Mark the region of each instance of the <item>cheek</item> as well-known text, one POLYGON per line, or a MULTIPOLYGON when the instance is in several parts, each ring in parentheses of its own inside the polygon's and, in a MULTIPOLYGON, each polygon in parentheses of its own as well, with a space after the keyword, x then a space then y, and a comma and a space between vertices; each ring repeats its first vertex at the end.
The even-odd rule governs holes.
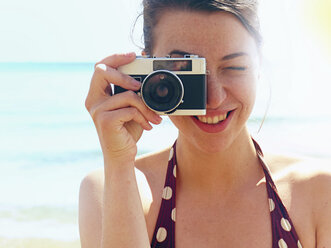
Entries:
POLYGON ((234 85, 235 89, 232 91, 235 92, 235 98, 239 101, 240 101, 243 107, 243 110, 249 114, 252 110, 255 102, 256 94, 256 77, 252 75, 253 76, 246 77, 241 80, 234 85))
POLYGON ((247 86, 243 92, 245 99, 246 97, 247 105, 250 106, 250 110, 252 108, 255 102, 256 94, 256 84, 255 80, 252 80, 247 86))

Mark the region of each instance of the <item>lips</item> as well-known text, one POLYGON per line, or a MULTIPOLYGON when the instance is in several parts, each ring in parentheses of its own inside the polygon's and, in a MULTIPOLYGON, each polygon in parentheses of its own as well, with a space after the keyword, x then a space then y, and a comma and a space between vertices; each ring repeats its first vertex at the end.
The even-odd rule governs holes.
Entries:
POLYGON ((235 111, 236 110, 232 110, 225 113, 214 115, 216 114, 208 114, 205 116, 196 116, 192 117, 193 120, 196 125, 202 130, 209 133, 214 133, 221 132, 226 129, 232 118, 235 111))

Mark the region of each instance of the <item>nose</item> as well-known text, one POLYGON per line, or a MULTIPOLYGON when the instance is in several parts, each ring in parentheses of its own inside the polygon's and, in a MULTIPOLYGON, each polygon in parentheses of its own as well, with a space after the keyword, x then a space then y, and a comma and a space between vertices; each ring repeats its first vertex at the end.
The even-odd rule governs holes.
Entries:
POLYGON ((222 84, 221 80, 217 75, 216 73, 211 72, 210 71, 208 76, 207 74, 207 108, 211 109, 215 109, 219 107, 224 101, 227 97, 227 91, 223 84, 222 84))

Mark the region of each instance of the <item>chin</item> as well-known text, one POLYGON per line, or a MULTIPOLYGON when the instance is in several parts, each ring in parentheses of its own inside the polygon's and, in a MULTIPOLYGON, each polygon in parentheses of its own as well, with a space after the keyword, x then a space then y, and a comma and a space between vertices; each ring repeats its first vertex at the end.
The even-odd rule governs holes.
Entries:
POLYGON ((243 139, 248 134, 243 130, 246 130, 245 125, 243 121, 238 124, 235 120, 236 118, 233 119, 231 125, 228 125, 224 130, 217 132, 209 132, 203 131, 200 127, 198 129, 196 125, 192 125, 192 119, 195 118, 187 117, 171 117, 173 124, 178 128, 179 132, 179 138, 182 139, 185 143, 202 152, 208 154, 222 153, 228 151, 235 141, 236 141, 241 135, 243 139))
POLYGON ((234 141, 231 135, 223 135, 225 134, 219 135, 203 135, 203 137, 199 137, 199 135, 195 134, 197 135, 192 135, 188 137, 188 142, 189 142, 197 149, 204 153, 209 154, 221 153, 227 151, 233 142, 234 141))

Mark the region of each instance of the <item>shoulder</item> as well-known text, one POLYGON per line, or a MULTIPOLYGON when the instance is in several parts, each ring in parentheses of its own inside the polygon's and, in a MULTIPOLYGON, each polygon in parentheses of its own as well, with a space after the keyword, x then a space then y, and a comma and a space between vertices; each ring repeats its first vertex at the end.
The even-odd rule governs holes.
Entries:
POLYGON ((312 231, 316 234, 316 239, 317 247, 327 247, 331 246, 331 170, 331 159, 295 158, 277 156, 272 159, 268 158, 272 173, 282 199, 288 203, 286 205, 295 210, 294 215, 301 213, 301 217, 304 216, 306 220, 311 220, 312 231))
MULTIPOLYGON (((79 227, 82 247, 91 247, 97 245, 94 243, 101 239, 102 213, 104 186, 104 169, 98 169, 87 174, 81 182, 79 196, 79 227)), ((156 211, 151 211, 151 204, 159 200, 162 190, 164 181, 161 178, 165 176, 170 148, 165 150, 158 152, 144 155, 137 158, 135 162, 135 171, 137 184, 147 224, 150 230, 152 228, 156 213, 156 211)), ((158 203, 154 204, 154 208, 158 206, 158 203)))
POLYGON ((167 168, 170 148, 168 148, 161 151, 153 153, 143 155, 137 158, 135 165, 136 167, 136 175, 138 187, 144 206, 144 210, 147 210, 149 205, 151 204, 153 198, 158 199, 154 197, 160 194, 159 193, 163 188, 164 180, 167 168))
POLYGON ((143 173, 145 176, 151 180, 155 179, 160 174, 162 174, 162 170, 164 170, 167 166, 170 149, 171 148, 167 148, 165 149, 157 152, 144 154, 138 157, 137 158, 135 162, 136 171, 140 172, 138 173, 143 173))
MULTIPOLYGON (((285 184, 294 189, 302 191, 306 196, 313 197, 308 200, 317 200, 323 196, 330 195, 331 198, 331 159, 325 160, 321 159, 307 158, 298 158, 283 156, 276 155, 271 156, 266 156, 266 160, 269 166, 276 184, 281 186, 285 184)), ((318 202, 320 203, 321 198, 318 202)))
MULTIPOLYGON (((167 159, 170 149, 166 149, 161 151, 153 153, 145 154, 137 158, 135 162, 135 171, 138 189, 144 206, 147 206, 148 201, 152 199, 152 194, 161 182, 160 178, 162 178, 167 167, 167 159)), ((98 213, 102 204, 102 200, 104 187, 104 171, 102 168, 91 172, 86 175, 83 179, 80 186, 79 204, 82 211, 80 212, 86 212, 90 208, 94 208, 98 213)))
MULTIPOLYGON (((282 191, 291 192, 292 198, 295 197, 300 199, 300 201, 305 200, 311 204, 316 203, 320 206, 327 195, 331 195, 331 160, 327 160, 301 157, 292 157, 277 155, 268 155, 265 157, 268 165, 281 195, 282 191)), ((310 206, 316 210, 317 206, 310 206)), ((287 197, 285 193, 284 197, 287 197)))
MULTIPOLYGON (((151 190, 155 188, 153 187, 158 185, 160 181, 160 177, 164 176, 164 172, 166 169, 168 160, 167 160, 170 148, 157 152, 145 154, 138 157, 135 162, 135 171, 138 188, 142 198, 151 199, 151 190)), ((87 201, 96 205, 101 205, 102 201, 102 197, 104 184, 104 169, 98 169, 87 174, 83 179, 80 186, 80 204, 84 205, 86 197, 88 199, 87 201)))
MULTIPOLYGON (((331 159, 325 160, 321 159, 307 158, 298 158, 283 156, 269 156, 268 158, 271 172, 273 173, 274 179, 280 182, 287 182, 293 184, 307 185, 313 190, 319 189, 327 184, 331 183, 331 159)), ((331 188, 326 188, 326 190, 331 190, 331 188)))
POLYGON ((331 159, 320 159, 300 157, 293 157, 281 155, 276 155, 268 154, 264 157, 270 169, 274 176, 278 180, 290 180, 294 182, 319 183, 319 179, 325 178, 328 183, 329 176, 331 175, 331 159))
POLYGON ((302 199, 306 198, 307 205, 311 206, 312 220, 316 237, 316 247, 331 247, 331 173, 331 160, 326 161, 318 160, 308 159, 296 164, 292 169, 291 167, 290 177, 293 181, 294 185, 297 184, 297 188, 302 187, 300 194, 302 199))

